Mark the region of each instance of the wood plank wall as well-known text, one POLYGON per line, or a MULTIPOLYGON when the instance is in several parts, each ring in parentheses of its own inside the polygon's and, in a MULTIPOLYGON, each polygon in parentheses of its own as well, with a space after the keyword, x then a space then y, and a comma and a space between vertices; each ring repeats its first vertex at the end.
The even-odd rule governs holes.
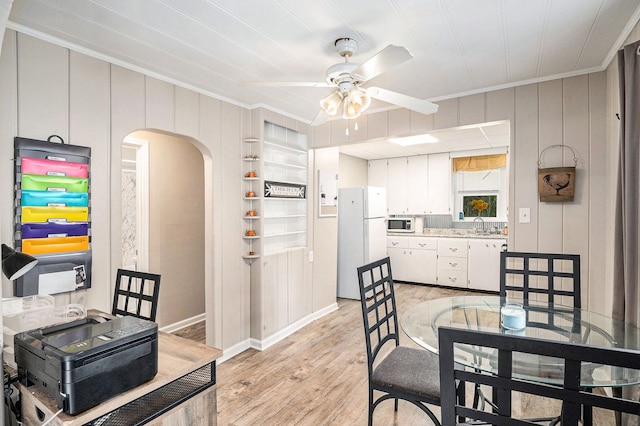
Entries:
MULTIPOLYGON (((401 109, 370 114, 358 121, 360 130, 345 135, 344 122, 337 120, 314 129, 314 149, 405 135, 418 134, 434 129, 441 129, 492 121, 509 120, 511 124, 509 226, 509 250, 576 253, 581 255, 583 284, 583 305, 599 312, 607 313, 611 311, 610 277, 607 273, 610 261, 605 250, 607 236, 611 229, 610 214, 604 206, 610 202, 611 185, 609 177, 615 174, 610 161, 612 143, 607 138, 607 81, 605 72, 590 74, 462 97, 439 102, 439 112, 433 115, 425 116, 401 109), (538 155, 547 147, 557 144, 571 146, 578 157, 576 194, 573 202, 557 203, 539 203, 537 188, 538 155), (523 224, 517 222, 518 210, 521 206, 531 208, 531 223, 523 224)), ((545 153, 543 167, 573 166, 573 156, 569 150, 554 148, 545 153)))

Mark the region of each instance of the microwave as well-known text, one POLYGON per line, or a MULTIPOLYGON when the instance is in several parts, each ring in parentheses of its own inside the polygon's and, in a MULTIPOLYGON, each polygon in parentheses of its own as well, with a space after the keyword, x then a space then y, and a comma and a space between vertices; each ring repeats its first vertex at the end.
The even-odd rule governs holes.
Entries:
POLYGON ((387 231, 391 233, 396 232, 405 232, 407 233, 414 232, 414 218, 387 218, 387 231))

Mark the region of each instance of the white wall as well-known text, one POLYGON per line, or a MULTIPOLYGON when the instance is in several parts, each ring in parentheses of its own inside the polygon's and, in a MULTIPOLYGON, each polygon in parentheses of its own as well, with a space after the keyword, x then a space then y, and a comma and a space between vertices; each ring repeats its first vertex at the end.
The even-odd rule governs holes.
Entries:
MULTIPOLYGON (((263 119, 309 133, 309 126, 266 110, 251 111, 108 63, 8 29, 4 37, 0 62, 0 232, 2 242, 11 242, 13 231, 13 137, 18 136, 43 140, 52 134, 60 135, 69 143, 91 147, 93 284, 91 289, 57 297, 57 303, 80 302, 91 308, 110 310, 115 271, 121 262, 121 190, 120 186, 121 144, 126 135, 137 130, 150 129, 177 135, 192 142, 202 154, 204 175, 204 272, 208 344, 224 349, 232 347, 248 347, 250 324, 250 304, 249 265, 242 260, 241 139, 250 135, 263 119)), ((328 300, 335 287, 320 285, 313 297, 328 300)), ((175 277, 185 272, 177 265, 166 275, 175 277)), ((3 279, 3 295, 9 295, 10 283, 3 279)), ((310 267, 304 280, 313 279, 310 267)), ((163 279, 163 285, 176 285, 163 279)))
POLYGON ((368 185, 368 161, 348 155, 340 153, 339 156, 339 171, 338 188, 344 188, 366 186, 368 185))

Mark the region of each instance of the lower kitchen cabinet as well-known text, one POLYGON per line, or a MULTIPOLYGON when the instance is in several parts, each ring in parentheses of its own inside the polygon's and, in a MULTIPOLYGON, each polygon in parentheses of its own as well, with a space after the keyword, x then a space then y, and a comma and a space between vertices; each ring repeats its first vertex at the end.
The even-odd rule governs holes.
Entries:
POLYGON ((437 254, 437 240, 432 238, 424 237, 388 237, 388 243, 387 252, 391 260, 392 270, 394 280, 399 281, 434 284, 436 280, 437 254))
POLYGON ((451 238, 387 236, 387 253, 391 260, 393 277, 397 281, 402 281, 426 284, 434 284, 451 287, 499 292, 500 267, 500 252, 507 243, 507 239, 491 238, 482 239, 476 238, 451 238))
POLYGON ((461 238, 439 238, 437 251, 438 255, 437 272, 437 284, 445 286, 467 288, 467 239, 461 238))
POLYGON ((470 289, 494 291, 499 291, 500 273, 500 253, 503 247, 506 243, 506 239, 468 239, 468 286, 470 289))

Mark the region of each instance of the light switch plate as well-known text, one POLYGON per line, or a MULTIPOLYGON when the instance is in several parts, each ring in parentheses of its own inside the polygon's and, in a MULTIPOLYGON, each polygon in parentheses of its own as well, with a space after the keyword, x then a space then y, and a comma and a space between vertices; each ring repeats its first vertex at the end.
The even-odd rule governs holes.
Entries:
POLYGON ((530 208, 519 208, 519 223, 530 223, 530 208))

